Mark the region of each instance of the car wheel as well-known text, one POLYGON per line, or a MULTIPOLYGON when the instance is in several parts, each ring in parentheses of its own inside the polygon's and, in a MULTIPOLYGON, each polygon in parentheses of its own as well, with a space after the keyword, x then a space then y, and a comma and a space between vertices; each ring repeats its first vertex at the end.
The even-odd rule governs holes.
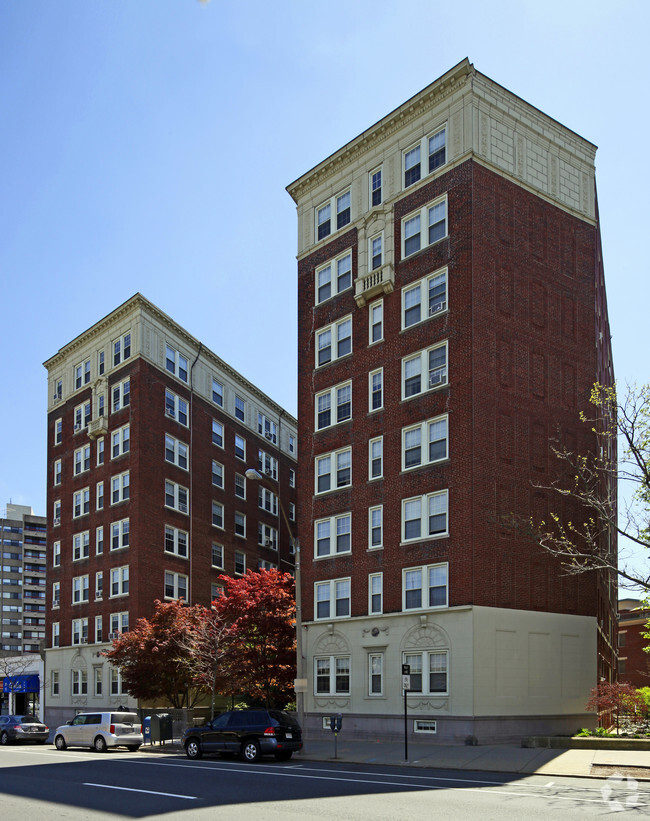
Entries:
POLYGON ((138 744, 136 745, 126 745, 128 750, 134 752, 138 751, 140 747, 140 745, 138 744))
POLYGON ((57 750, 63 751, 67 749, 67 745, 62 735, 57 735, 54 742, 57 750))
POLYGON ((101 736, 97 736, 94 741, 94 750, 97 752, 103 753, 107 751, 107 745, 105 739, 101 736))
POLYGON ((292 755, 292 751, 280 751, 275 753, 276 760, 281 761, 286 761, 291 759, 292 755))
POLYGON ((258 742, 252 739, 243 743, 241 750, 243 756, 246 761, 250 763, 255 763, 261 756, 261 751, 258 742))
POLYGON ((188 758, 193 759, 198 759, 202 757, 202 752, 201 748, 200 743, 197 738, 192 738, 187 741, 185 746, 186 754, 188 758))
POLYGON ((9 744, 9 738, 7 733, 3 731, 0 735, 0 745, 1 745, 5 746, 9 744))

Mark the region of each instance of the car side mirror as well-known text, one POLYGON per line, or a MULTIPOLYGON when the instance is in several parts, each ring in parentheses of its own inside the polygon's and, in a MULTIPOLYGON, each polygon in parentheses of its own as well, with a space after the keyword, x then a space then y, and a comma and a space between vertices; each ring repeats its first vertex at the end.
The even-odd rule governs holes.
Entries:
POLYGON ((72 719, 71 719, 66 722, 66 725, 72 725, 73 721, 72 719))

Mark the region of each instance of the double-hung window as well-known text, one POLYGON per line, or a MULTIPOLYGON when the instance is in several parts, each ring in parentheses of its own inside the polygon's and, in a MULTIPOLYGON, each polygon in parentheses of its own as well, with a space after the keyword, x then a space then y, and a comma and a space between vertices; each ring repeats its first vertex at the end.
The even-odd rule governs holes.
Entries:
POLYGON ((369 530, 369 549, 374 549, 383 547, 383 506, 370 507, 368 512, 369 516, 369 520, 368 524, 369 530))
POLYGON ((350 616, 350 578, 344 578, 315 583, 315 612, 314 616, 316 620, 336 618, 345 618, 350 616))
POLYGON ((223 407, 223 385, 218 379, 212 378, 212 401, 220 407, 223 407))
POLYGON ((234 441, 234 448, 235 456, 242 461, 246 461, 246 442, 244 438, 237 434, 235 434, 234 441))
POLYGON ((166 480, 165 485, 165 506, 176 510, 184 514, 188 514, 188 489, 172 481, 166 480))
POLYGON ((87 360, 75 367, 75 390, 80 388, 90 382, 91 375, 90 366, 90 360, 87 360))
POLYGON ((410 693, 420 693, 432 695, 445 695, 448 691, 448 650, 430 650, 421 652, 414 652, 408 651, 403 654, 403 661, 410 666, 410 693))
POLYGON ((246 516, 243 512, 236 511, 234 515, 234 529, 235 535, 245 538, 246 536, 246 516))
POLYGON ((369 373, 369 411, 371 412, 383 408, 383 367, 369 373))
POLYGON ((126 425, 121 428, 113 432, 111 436, 111 458, 114 459, 129 452, 130 448, 130 425, 126 425))
POLYGON ((348 315, 340 320, 317 331, 316 336, 316 368, 347 355, 352 352, 352 317, 348 315))
POLYGON ((235 394, 234 401, 234 411, 235 417, 241 421, 245 421, 245 400, 239 396, 235 394))
POLYGON ((352 395, 351 391, 352 383, 348 381, 316 394, 316 430, 320 430, 351 419, 352 415, 352 395))
POLYGON ((445 195, 437 200, 408 215, 402 219, 402 258, 405 258, 429 246, 447 236, 447 197, 445 195))
POLYGON ((369 173, 369 194, 370 208, 382 204, 382 169, 380 166, 369 173))
POLYGON ((223 569, 224 565, 224 550, 223 545, 216 543, 212 543, 211 559, 211 563, 212 567, 219 569, 223 569))
POLYGON ((402 500, 402 542, 413 541, 448 535, 448 490, 440 491, 408 499, 402 500))
POLYGON ((165 599, 183 599, 187 601, 188 579, 186 575, 175 572, 165 571, 164 575, 165 591, 165 599))
POLYGON ((87 574, 82 576, 73 577, 72 592, 72 604, 85 603, 89 602, 89 577, 87 574))
POLYGON ((74 408, 74 432, 77 433, 87 428, 91 419, 91 401, 89 400, 74 408))
POLYGON ((369 344, 373 344, 382 340, 384 335, 383 328, 383 300, 379 300, 369 305, 369 344))
POLYGON ((131 351, 131 334, 128 333, 113 342, 113 366, 116 366, 130 357, 131 351))
POLYGON ((403 570, 403 610, 422 609, 440 607, 446 607, 448 603, 448 564, 437 564, 425 566, 408 568, 403 570))
POLYGON ((369 480, 380 478, 383 476, 383 437, 378 437, 369 441, 369 480))
POLYGON ((350 191, 348 190, 333 197, 316 208, 316 236, 318 242, 351 222, 351 209, 350 211, 351 200, 350 191))
POLYGON ((447 340, 432 347, 408 356, 402 359, 402 399, 406 399, 446 385, 448 380, 447 357, 447 340))
POLYGON ((331 656, 327 657, 314 657, 314 678, 316 695, 344 695, 350 693, 350 670, 351 664, 350 656, 331 656))
POLYGON ((235 477, 234 488, 235 496, 242 499, 246 499, 246 477, 241 474, 235 473, 235 477))
POLYGON ((111 505, 126 501, 130 498, 130 472, 127 471, 111 478, 111 505))
MULTIPOLYGON (((74 453, 74 475, 76 476, 90 469, 90 445, 86 445, 81 448, 78 448, 74 453)), ((59 471, 60 469, 60 460, 59 462, 59 471)))
POLYGON ((352 252, 349 250, 324 264, 316 269, 316 303, 319 304, 351 287, 352 283, 352 252))
POLYGON ((217 446, 223 448, 224 432, 224 427, 222 423, 217 421, 218 420, 212 419, 212 443, 217 446))
POLYGON ((402 289, 402 328, 405 329, 447 309, 447 269, 434 273, 402 289))
POLYGON ((130 519, 125 519, 111 524, 111 541, 110 550, 113 551, 128 547, 130 542, 130 519))
POLYGON ((409 427, 402 429, 402 470, 435 463, 448 458, 448 418, 446 414, 409 427))
POLYGON ((315 492, 318 494, 350 486, 351 482, 351 447, 317 457, 316 458, 316 474, 315 479, 316 485, 315 492))
POLYGON ((73 494, 73 518, 77 518, 90 512, 90 488, 84 488, 83 490, 77 491, 73 494))
POLYGON ((112 387, 111 395, 112 397, 112 412, 116 412, 130 405, 130 379, 127 379, 112 387))
POLYGON ((258 433, 274 444, 277 444, 277 424, 266 416, 266 415, 258 411, 258 433))
POLYGON ((166 347, 166 355, 165 364, 166 370, 176 376, 184 382, 188 382, 188 359, 175 349, 168 344, 166 347))
POLYGON ((244 575, 246 571, 246 554, 242 551, 235 551, 235 556, 234 567, 236 575, 244 575))
POLYGON ((315 558, 351 552, 351 513, 347 513, 315 521, 315 558))
POLYGON ((278 498, 275 493, 268 489, 260 486, 258 489, 258 504, 259 508, 266 511, 274 516, 278 516, 278 498))
POLYGON ((173 464, 185 470, 188 470, 188 446, 184 443, 167 434, 165 436, 165 460, 169 463, 173 464))
POLYGON ((188 404, 185 400, 168 390, 165 390, 165 413, 168 418, 174 419, 184 426, 188 427, 188 404))
MULTIPOLYGON (((72 645, 86 644, 88 640, 88 618, 81 618, 72 620, 72 645)), ((87 692, 87 678, 86 677, 85 687, 83 687, 76 692, 83 693, 87 692)), ((74 677, 75 672, 84 674, 87 676, 86 670, 72 672, 74 677)), ((73 694, 75 694, 74 684, 73 686, 73 694)))
POLYGON ((212 501, 212 525, 220 529, 224 529, 224 508, 223 504, 215 501, 212 501))
POLYGON ((110 591, 110 597, 123 596, 128 594, 129 590, 129 566, 127 565, 120 567, 110 569, 110 576, 111 584, 110 591))
POLYGON ((383 263, 383 234, 380 233, 368 239, 368 270, 373 271, 379 269, 383 263))
POLYGON ((258 522, 258 544, 277 551, 278 545, 278 532, 277 528, 272 527, 261 522, 258 522))
POLYGON ((258 452, 258 464, 259 470, 277 481, 278 461, 277 459, 264 451, 261 448, 258 452))
POLYGON ((219 488, 224 488, 224 469, 223 465, 215 460, 212 460, 212 485, 219 488))
POLYGON ((443 127, 426 136, 415 145, 403 152, 404 188, 407 188, 446 163, 446 127, 443 127))
POLYGON ((73 536, 73 561, 78 561, 89 557, 89 531, 83 531, 85 532, 78 533, 73 536))
POLYGON ((383 612, 383 573, 375 573, 368 576, 368 614, 378 614, 383 612))
POLYGON ((165 525, 164 538, 164 550, 169 553, 174 554, 182 558, 188 558, 188 533, 173 526, 165 525))

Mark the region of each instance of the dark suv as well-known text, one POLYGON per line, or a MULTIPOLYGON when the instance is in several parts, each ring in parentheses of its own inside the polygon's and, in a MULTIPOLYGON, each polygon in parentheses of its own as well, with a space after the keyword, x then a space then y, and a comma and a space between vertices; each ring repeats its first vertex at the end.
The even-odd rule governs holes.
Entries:
POLYGON ((183 735, 182 741, 188 757, 192 759, 200 758, 204 753, 239 754, 248 762, 257 762, 262 755, 274 755, 277 760, 289 760, 293 752, 302 749, 301 729, 297 720, 284 711, 272 709, 263 710, 239 710, 222 713, 201 727, 188 728, 183 735))

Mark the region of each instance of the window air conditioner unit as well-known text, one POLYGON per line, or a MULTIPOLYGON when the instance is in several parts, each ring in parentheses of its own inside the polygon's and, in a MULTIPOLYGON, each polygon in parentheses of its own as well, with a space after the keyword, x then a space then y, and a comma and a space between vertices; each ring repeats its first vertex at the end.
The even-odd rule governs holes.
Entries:
POLYGON ((103 598, 103 593, 100 591, 95 593, 95 599, 96 601, 104 599, 103 598))
POLYGON ((81 637, 80 642, 83 644, 87 644, 88 642, 88 638, 86 637, 81 637))
POLYGON ((429 310, 429 317, 441 311, 446 309, 446 302, 442 301, 431 306, 429 310))
POLYGON ((60 517, 55 517, 53 521, 53 523, 56 527, 56 525, 60 525, 61 520, 60 517))
POLYGON ((120 633, 118 632, 111 632, 110 634, 109 632, 108 639, 110 640, 114 640, 118 638, 119 638, 120 633))
POLYGON ((429 387, 433 387, 439 384, 443 381, 443 373, 434 373, 429 375, 429 387))
POLYGON ((174 409, 170 408, 166 408, 166 416, 175 419, 176 415, 174 409))
POLYGON ((79 432, 81 429, 81 425, 82 424, 79 423, 75 424, 74 429, 75 432, 79 432))
POLYGON ((271 441, 273 440, 273 436, 272 433, 268 432, 266 432, 265 435, 267 439, 267 440, 271 441))
POLYGON ((59 607, 59 599, 53 599, 52 605, 53 609, 55 607, 59 607))
POLYGON ((183 503, 179 503, 179 508, 180 512, 186 513, 187 511, 187 504, 183 503))

